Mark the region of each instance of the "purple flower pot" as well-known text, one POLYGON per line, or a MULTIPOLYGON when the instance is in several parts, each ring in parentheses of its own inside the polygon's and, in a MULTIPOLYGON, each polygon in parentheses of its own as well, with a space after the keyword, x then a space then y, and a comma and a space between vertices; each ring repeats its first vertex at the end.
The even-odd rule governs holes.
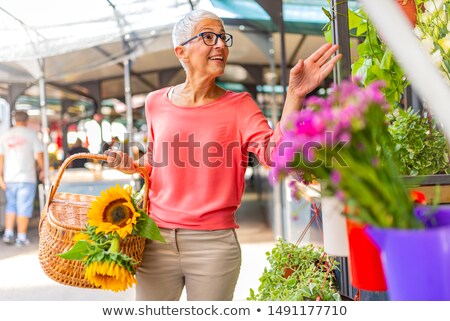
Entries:
POLYGON ((431 215, 425 215, 429 208, 423 207, 416 209, 416 214, 424 223, 427 228, 420 230, 383 229, 370 226, 366 228, 366 232, 380 249, 388 290, 389 300, 418 300, 425 301, 450 300, 450 206, 439 206, 438 210, 431 215))
POLYGON ((443 226, 450 226, 450 205, 440 205, 435 209, 431 206, 423 205, 415 207, 415 214, 419 219, 425 226, 427 228, 443 226))

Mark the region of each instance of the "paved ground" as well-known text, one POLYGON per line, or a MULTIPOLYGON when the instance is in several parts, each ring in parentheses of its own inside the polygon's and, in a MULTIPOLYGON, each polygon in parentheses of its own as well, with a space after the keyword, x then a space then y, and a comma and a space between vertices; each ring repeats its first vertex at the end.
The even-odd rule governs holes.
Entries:
MULTIPOLYGON (((36 216, 30 225, 30 231, 29 235, 32 243, 29 247, 21 248, 6 245, 0 242, 0 301, 16 301, 27 300, 46 301, 71 300, 75 301, 92 300, 134 300, 134 288, 118 294, 108 291, 75 288, 58 284, 47 277, 40 267, 37 256, 38 244, 38 238, 37 227, 38 219, 36 216)), ((242 205, 237 215, 237 220, 241 227, 237 232, 241 243, 243 260, 240 275, 235 294, 235 300, 245 300, 249 294, 249 288, 257 289, 259 282, 258 280, 264 268, 267 264, 265 252, 271 249, 274 243, 274 235, 266 223, 255 193, 250 192, 245 194, 242 205)))

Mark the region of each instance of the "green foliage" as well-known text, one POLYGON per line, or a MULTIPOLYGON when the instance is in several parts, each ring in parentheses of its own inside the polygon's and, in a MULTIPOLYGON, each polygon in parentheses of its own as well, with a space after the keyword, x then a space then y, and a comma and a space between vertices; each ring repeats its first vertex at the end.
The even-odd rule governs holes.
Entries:
POLYGON ((119 238, 110 234, 106 234, 102 233, 98 234, 95 233, 95 227, 89 225, 86 230, 80 233, 86 235, 89 239, 78 240, 71 249, 63 253, 57 255, 63 259, 83 261, 86 266, 93 262, 109 262, 113 261, 125 268, 133 274, 135 273, 135 267, 138 262, 124 253, 120 252, 120 242, 119 238))
POLYGON ((61 257, 65 259, 74 260, 83 260, 88 256, 95 253, 97 250, 97 246, 87 241, 79 241, 68 251, 58 255, 61 257))
POLYGON ((334 272, 338 267, 338 262, 329 257, 324 253, 323 248, 316 248, 311 244, 301 247, 299 247, 280 238, 275 246, 271 251, 266 253, 270 268, 265 268, 263 273, 259 280, 261 282, 257 293, 252 289, 250 289, 250 295, 246 300, 261 301, 313 301, 317 300, 338 301, 341 299, 335 284, 334 272), (286 273, 290 268, 292 273, 288 277, 286 273))
POLYGON ((100 252, 108 251, 111 247, 113 242, 114 237, 110 234, 99 233, 98 235, 96 232, 96 227, 87 225, 85 231, 80 232, 80 236, 86 236, 81 239, 77 241, 71 249, 66 252, 57 255, 65 259, 74 260, 80 260, 85 261, 88 257, 100 252))
POLYGON ((166 243, 166 242, 162 236, 158 227, 154 221, 145 213, 141 210, 138 210, 141 215, 137 218, 137 222, 135 227, 133 231, 133 235, 136 235, 153 240, 163 242, 161 243, 166 243))
MULTIPOLYGON (((404 73, 394 58, 392 52, 384 43, 378 34, 374 26, 362 10, 358 9, 349 9, 348 14, 349 30, 350 36, 357 37, 360 41, 357 47, 358 56, 352 65, 352 75, 358 77, 361 83, 365 86, 376 80, 384 81, 385 85, 382 90, 389 104, 395 108, 400 106, 401 97, 409 83, 404 73)), ((331 42, 331 22, 324 27, 324 33, 327 40, 331 42)), ((330 19, 331 14, 324 9, 323 10, 330 19)))
POLYGON ((398 160, 400 173, 403 175, 430 175, 447 173, 449 165, 448 150, 447 142, 445 137, 430 117, 422 117, 411 109, 405 110, 398 109, 389 115, 390 122, 389 131, 395 146, 395 155, 398 160))
POLYGON ((352 29, 352 35, 359 37, 364 37, 362 42, 357 46, 358 58, 352 65, 352 74, 360 78, 361 83, 366 85, 376 80, 382 80, 385 84, 383 91, 389 103, 395 107, 399 106, 399 102, 404 91, 408 84, 407 80, 404 73, 394 58, 392 52, 384 43, 378 34, 375 28, 362 10, 359 9, 354 12, 350 11, 349 16, 349 25, 352 29))

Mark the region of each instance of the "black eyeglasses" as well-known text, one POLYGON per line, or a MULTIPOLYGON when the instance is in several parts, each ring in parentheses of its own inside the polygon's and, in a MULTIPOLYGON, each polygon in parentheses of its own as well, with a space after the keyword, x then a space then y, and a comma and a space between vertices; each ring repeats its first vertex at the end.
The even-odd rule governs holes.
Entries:
POLYGON ((202 32, 186 41, 180 44, 182 46, 199 37, 202 37, 204 44, 208 46, 212 46, 216 45, 219 38, 223 41, 226 47, 231 47, 233 43, 233 37, 231 34, 225 33, 217 34, 213 32, 202 32))

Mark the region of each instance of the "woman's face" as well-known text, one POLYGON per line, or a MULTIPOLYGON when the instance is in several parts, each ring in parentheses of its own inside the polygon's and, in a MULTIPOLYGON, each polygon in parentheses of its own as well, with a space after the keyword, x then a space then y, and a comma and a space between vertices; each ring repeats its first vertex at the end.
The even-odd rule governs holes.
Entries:
MULTIPOLYGON (((206 45, 201 37, 197 37, 184 46, 185 48, 187 56, 185 63, 188 70, 191 73, 210 76, 214 78, 223 75, 229 52, 229 48, 225 46, 224 42, 219 37, 216 44, 212 46, 206 45)), ((211 19, 204 19, 195 26, 192 36, 194 36, 202 32, 213 32, 217 34, 225 33, 223 25, 219 21, 211 19)))

